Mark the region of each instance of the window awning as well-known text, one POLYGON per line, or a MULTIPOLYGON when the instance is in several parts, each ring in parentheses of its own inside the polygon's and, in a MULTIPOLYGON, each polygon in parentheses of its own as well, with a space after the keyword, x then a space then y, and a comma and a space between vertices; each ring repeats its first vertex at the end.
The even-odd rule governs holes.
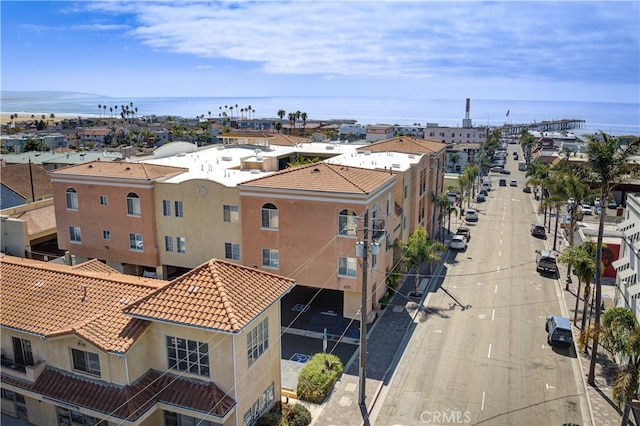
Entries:
POLYGON ((636 275, 636 271, 634 269, 630 268, 625 270, 617 273, 621 281, 629 278, 636 275))
POLYGON ((635 221, 631 219, 629 219, 627 220, 622 222, 617 225, 618 229, 621 231, 625 231, 634 226, 635 225, 635 221))
POLYGON ((628 265, 630 261, 629 258, 625 257, 621 258, 619 258, 619 259, 613 262, 612 261, 612 266, 617 270, 628 265))

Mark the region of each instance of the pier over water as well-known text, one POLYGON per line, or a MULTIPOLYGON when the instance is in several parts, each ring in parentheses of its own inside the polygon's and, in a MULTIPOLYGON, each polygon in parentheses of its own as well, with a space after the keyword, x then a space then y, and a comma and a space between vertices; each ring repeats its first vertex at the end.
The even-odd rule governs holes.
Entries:
POLYGON ((531 131, 538 131, 542 132, 547 131, 559 131, 575 129, 584 127, 586 122, 585 120, 575 119, 562 119, 558 120, 545 121, 521 124, 506 124, 497 128, 501 130, 501 134, 515 136, 520 135, 524 129, 531 131))

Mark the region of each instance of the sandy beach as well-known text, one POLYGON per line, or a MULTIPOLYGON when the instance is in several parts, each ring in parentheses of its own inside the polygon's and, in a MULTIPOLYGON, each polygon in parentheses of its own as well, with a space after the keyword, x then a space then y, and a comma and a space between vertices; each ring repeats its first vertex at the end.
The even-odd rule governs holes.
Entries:
MULTIPOLYGON (((50 114, 36 113, 17 113, 18 118, 13 121, 20 122, 25 121, 29 121, 34 120, 30 117, 33 115, 35 120, 41 120, 43 115, 45 116, 45 121, 50 123, 51 119, 50 114)), ((0 113, 0 123, 3 125, 11 122, 11 115, 16 115, 16 113, 6 113, 2 112, 4 113, 0 113)), ((76 115, 66 114, 54 114, 53 122, 58 122, 70 118, 77 117, 76 115)))

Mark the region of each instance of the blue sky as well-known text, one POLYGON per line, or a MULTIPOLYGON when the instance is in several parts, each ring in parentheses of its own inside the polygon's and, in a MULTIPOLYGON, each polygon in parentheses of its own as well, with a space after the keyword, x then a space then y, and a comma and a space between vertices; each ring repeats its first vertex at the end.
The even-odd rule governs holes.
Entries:
POLYGON ((1 6, 1 84, 3 90, 52 90, 84 92, 117 97, 136 96, 419 96, 432 99, 451 98, 640 102, 640 1, 490 1, 305 1, 212 2, 90 1, 78 2, 0 1, 1 6))

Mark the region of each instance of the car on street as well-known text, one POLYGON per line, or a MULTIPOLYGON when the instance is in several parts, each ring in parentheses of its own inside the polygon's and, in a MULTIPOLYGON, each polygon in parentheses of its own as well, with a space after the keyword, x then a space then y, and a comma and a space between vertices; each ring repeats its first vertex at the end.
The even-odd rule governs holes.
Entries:
POLYGON ((582 204, 580 208, 583 215, 593 215, 593 210, 592 210, 590 205, 588 204, 582 204))
POLYGON ((500 179, 499 182, 499 186, 505 186, 505 187, 507 186, 507 182, 506 179, 500 179))
POLYGON ((495 166, 493 167, 491 167, 490 171, 493 172, 500 173, 503 169, 503 167, 495 166))
POLYGON ((515 187, 517 187, 517 181, 515 180, 511 180, 510 182, 510 186, 515 187))
POLYGON ((461 235, 465 237, 466 241, 469 241, 471 237, 470 236, 470 230, 469 228, 465 226, 460 226, 462 227, 459 227, 456 233, 456 235, 461 235))
POLYGON ((465 217, 467 222, 476 222, 480 219, 479 218, 477 210, 473 209, 468 209, 466 212, 465 217))
POLYGON ((507 169, 503 169, 499 172, 502 174, 511 174, 511 172, 507 169))
POLYGON ((462 235, 454 235, 449 245, 450 248, 456 250, 460 250, 464 251, 466 249, 467 245, 466 238, 462 235))
POLYGON ((488 196, 488 190, 484 188, 480 190, 479 194, 483 194, 485 197, 488 196))
POLYGON ((541 249, 543 250, 536 250, 536 272, 543 272, 556 275, 558 271, 557 262, 557 252, 549 250, 541 249))
POLYGON ((573 342, 570 320, 568 318, 551 315, 546 318, 545 325, 545 330, 548 334, 547 341, 550 346, 559 345, 570 346, 573 342))
POLYGON ((531 193, 532 191, 532 190, 531 186, 527 186, 523 187, 523 192, 526 193, 531 193))
POLYGON ((535 237, 545 239, 546 237, 546 230, 544 225, 538 224, 532 224, 531 227, 531 235, 535 237))
POLYGON ((480 192, 477 195, 476 201, 478 202, 482 202, 486 201, 486 195, 480 192))
POLYGON ((608 207, 610 209, 616 209, 618 206, 617 202, 615 200, 611 200, 610 202, 609 200, 608 207))

